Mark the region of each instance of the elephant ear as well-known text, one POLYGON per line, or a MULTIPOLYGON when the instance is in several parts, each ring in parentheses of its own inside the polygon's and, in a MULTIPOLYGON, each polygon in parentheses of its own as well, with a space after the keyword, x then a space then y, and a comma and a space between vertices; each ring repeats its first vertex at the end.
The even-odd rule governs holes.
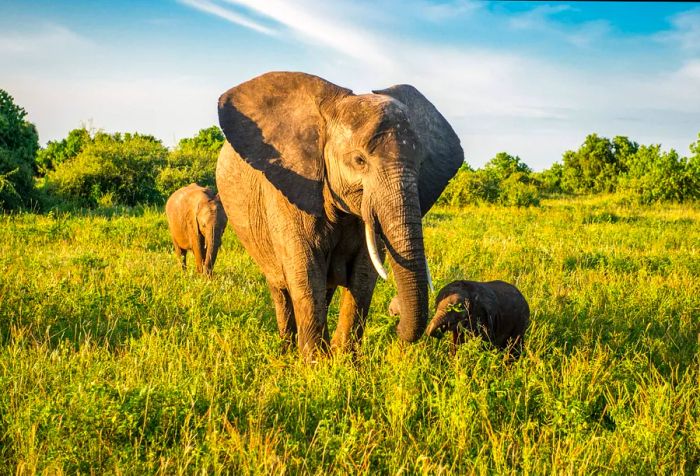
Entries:
POLYGON ((383 90, 374 90, 373 93, 391 96, 407 106, 408 112, 408 118, 426 153, 419 172, 419 189, 421 212, 424 216, 437 200, 449 181, 455 174, 464 161, 464 154, 458 137, 448 122, 429 100, 411 85, 395 85, 383 90))
POLYGON ((325 122, 321 113, 322 104, 333 101, 338 97, 348 95, 352 92, 317 77, 303 73, 287 72, 270 72, 262 75, 234 87, 219 97, 218 112, 220 125, 227 140, 238 155, 252 167, 262 172, 269 181, 293 204, 303 211, 320 216, 323 211, 323 200, 322 196, 324 173, 323 149, 325 141, 325 122))

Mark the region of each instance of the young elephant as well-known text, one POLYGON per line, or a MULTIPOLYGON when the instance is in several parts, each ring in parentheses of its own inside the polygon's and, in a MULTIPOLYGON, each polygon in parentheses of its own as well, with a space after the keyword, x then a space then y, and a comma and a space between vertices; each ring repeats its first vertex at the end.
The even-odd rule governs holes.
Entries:
POLYGON ((518 356, 521 351, 525 331, 529 323, 530 310, 525 298, 515 286, 501 281, 480 282, 468 281, 454 281, 441 289, 436 298, 436 312, 426 331, 429 336, 440 338, 445 331, 450 330, 453 334, 452 354, 456 351, 456 346, 466 340, 464 331, 480 336, 501 349, 507 349, 513 356, 518 356))
POLYGON ((227 225, 227 217, 218 195, 209 189, 193 183, 174 192, 169 198, 166 204, 166 213, 176 255, 181 260, 183 271, 186 267, 186 256, 187 250, 191 250, 194 254, 197 272, 211 276, 221 242, 221 238, 227 225))

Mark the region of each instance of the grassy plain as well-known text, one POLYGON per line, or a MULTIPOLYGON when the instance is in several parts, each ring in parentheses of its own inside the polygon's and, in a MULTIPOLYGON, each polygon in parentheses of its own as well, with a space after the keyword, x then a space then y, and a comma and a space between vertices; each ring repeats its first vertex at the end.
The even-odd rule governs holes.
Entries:
MULTIPOLYGON (((448 342, 424 338, 414 346, 398 343, 386 308, 395 291, 392 281, 380 284, 375 294, 366 337, 356 362, 338 355, 311 366, 280 350, 273 310, 262 275, 229 230, 211 282, 177 269, 163 214, 155 208, 67 215, 19 215, 0 218, 0 473, 230 473, 241 474, 282 473, 528 474, 655 473, 699 474, 700 468, 700 205, 636 207, 612 197, 546 200, 540 208, 521 209, 485 206, 433 210, 425 220, 426 248, 437 288, 456 278, 513 281, 529 300, 533 315, 523 357, 513 364, 475 340, 461 347, 455 359, 448 356, 448 342)), ((331 322, 337 317, 337 297, 331 310, 331 322)))

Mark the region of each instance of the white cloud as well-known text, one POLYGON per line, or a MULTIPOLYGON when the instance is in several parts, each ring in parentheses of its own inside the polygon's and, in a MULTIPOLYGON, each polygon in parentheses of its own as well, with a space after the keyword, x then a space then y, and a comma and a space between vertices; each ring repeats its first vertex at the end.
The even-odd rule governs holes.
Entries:
POLYGON ((580 48, 588 47, 611 32, 610 24, 606 21, 600 20, 584 22, 578 25, 564 25, 556 21, 554 17, 560 13, 571 10, 570 5, 547 5, 539 6, 523 13, 511 16, 507 25, 516 30, 530 31, 548 35, 556 39, 560 39, 580 48))
POLYGON ((679 13, 669 18, 673 28, 667 31, 658 34, 657 37, 660 41, 678 45, 685 50, 692 51, 700 51, 700 8, 694 9, 679 13))
POLYGON ((31 32, 24 31, 13 31, 9 29, 0 32, 0 58, 5 59, 12 57, 32 55, 33 58, 48 56, 69 48, 82 48, 92 46, 91 41, 60 25, 48 23, 43 25, 36 25, 31 32))
MULTIPOLYGON (((224 0, 230 5, 244 8, 266 17, 286 27, 305 42, 327 47, 356 59, 375 65, 391 63, 391 57, 382 54, 379 40, 372 32, 345 22, 337 9, 333 10, 318 4, 313 5, 298 1, 268 0, 261 2, 254 0, 224 0)), ((205 0, 180 0, 181 2, 216 15, 226 20, 245 26, 244 21, 253 22, 242 15, 232 10, 205 0)), ((257 29, 262 27, 254 23, 257 29)))
MULTIPOLYGON (((700 121, 700 58, 688 54, 673 67, 654 68, 659 52, 616 60, 596 52, 596 67, 573 61, 567 63, 539 56, 532 50, 526 55, 514 45, 499 49, 434 42, 399 33, 402 20, 395 15, 396 5, 404 5, 412 22, 418 14, 437 22, 459 14, 467 29, 473 22, 490 24, 497 13, 465 1, 443 4, 429 17, 424 0, 412 0, 407 3, 332 2, 314 3, 310 0, 272 0, 258 3, 253 0, 180 0, 184 4, 261 33, 266 42, 277 42, 298 55, 282 54, 254 57, 240 48, 232 48, 225 61, 216 62, 208 55, 188 60, 187 65, 164 63, 152 68, 153 52, 145 49, 139 64, 130 54, 113 61, 114 52, 61 26, 48 24, 28 34, 0 32, 0 80, 36 123, 43 141, 63 137, 71 129, 90 119, 104 129, 152 133, 170 144, 216 122, 216 98, 229 86, 267 70, 291 69, 307 71, 359 92, 407 82, 421 90, 452 123, 463 142, 466 155, 472 165, 481 165, 502 149, 517 155, 538 170, 560 159, 562 151, 577 147, 590 132, 611 136, 621 133, 643 143, 658 143, 684 151, 697 134, 700 121), (99 57, 100 67, 92 66, 99 57)), ((582 34, 580 44, 587 45, 586 28, 595 30, 595 24, 568 30, 551 19, 562 7, 540 11, 525 28, 543 27, 537 16, 545 18, 544 28, 556 28, 547 35, 582 34)), ((507 30, 509 15, 492 24, 507 30)), ((636 41, 653 43, 656 37, 640 37, 636 41)), ((686 25, 684 18, 675 17, 676 25, 686 25)), ((603 27, 596 35, 612 35, 603 27)))
POLYGON ((432 21, 437 22, 452 19, 466 15, 470 15, 484 8, 485 3, 473 0, 457 0, 452 2, 440 3, 436 4, 425 0, 421 0, 415 3, 416 10, 418 11, 422 18, 426 18, 432 21))
POLYGON ((244 16, 206 0, 179 0, 181 3, 202 11, 219 17, 236 24, 246 27, 263 34, 270 35, 276 35, 275 31, 252 20, 244 16))

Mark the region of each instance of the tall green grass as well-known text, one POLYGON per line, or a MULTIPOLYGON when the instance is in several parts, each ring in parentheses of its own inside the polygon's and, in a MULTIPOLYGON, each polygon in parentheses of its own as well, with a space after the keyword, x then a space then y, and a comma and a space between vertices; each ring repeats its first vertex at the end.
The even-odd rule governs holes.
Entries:
MULTIPOLYGON (((475 339, 462 346, 454 359, 448 356, 448 342, 425 338, 411 346, 398 341, 386 309, 395 291, 394 282, 380 283, 374 297, 365 339, 356 360, 341 354, 307 366, 293 353, 283 353, 263 276, 229 230, 212 281, 178 269, 164 217, 159 209, 76 215, 19 215, 0 218, 0 473, 224 473, 247 474, 288 473, 425 473, 430 474, 541 473, 698 473, 700 469, 700 359, 697 352, 700 329, 700 208, 691 205, 638 207, 604 198, 545 201, 541 208, 519 209, 488 206, 433 210, 425 220, 426 247, 437 289, 455 279, 501 279, 515 283, 528 299, 533 313, 523 357, 513 364, 475 339)), ((330 312, 331 326, 337 318, 337 297, 330 312)))

